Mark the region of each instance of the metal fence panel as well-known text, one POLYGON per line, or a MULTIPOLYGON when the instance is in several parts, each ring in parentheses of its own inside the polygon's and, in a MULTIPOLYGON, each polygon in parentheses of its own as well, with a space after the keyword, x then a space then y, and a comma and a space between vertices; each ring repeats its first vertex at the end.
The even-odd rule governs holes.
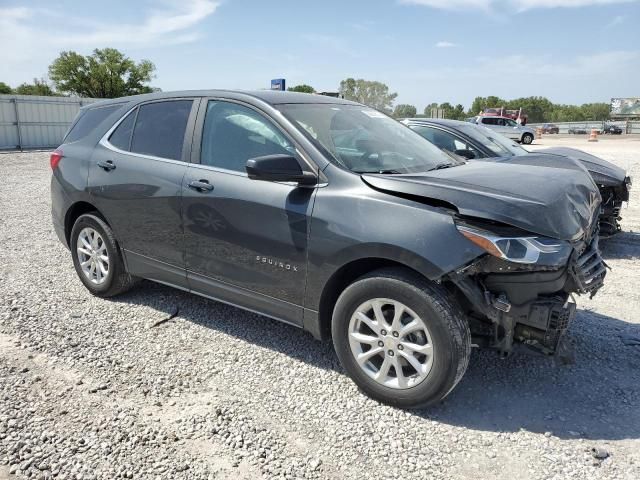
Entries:
POLYGON ((99 100, 91 98, 63 97, 16 95, 0 95, 0 149, 54 148, 60 144, 64 135, 81 107, 99 100))

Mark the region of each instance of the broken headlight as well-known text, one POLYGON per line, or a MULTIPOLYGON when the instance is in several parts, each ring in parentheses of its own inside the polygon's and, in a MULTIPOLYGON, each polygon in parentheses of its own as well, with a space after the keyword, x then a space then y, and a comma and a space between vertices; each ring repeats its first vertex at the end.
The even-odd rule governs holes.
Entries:
POLYGON ((557 265, 566 264, 572 251, 572 247, 568 242, 535 235, 512 235, 499 234, 464 224, 456 224, 457 229, 469 240, 490 254, 501 259, 512 262, 526 264, 557 265))

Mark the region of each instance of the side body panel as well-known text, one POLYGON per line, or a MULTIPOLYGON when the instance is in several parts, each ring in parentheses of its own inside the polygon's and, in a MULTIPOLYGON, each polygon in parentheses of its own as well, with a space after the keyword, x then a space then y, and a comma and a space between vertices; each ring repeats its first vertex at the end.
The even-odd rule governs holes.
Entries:
POLYGON ((320 174, 317 165, 325 165, 326 161, 309 143, 276 109, 251 99, 217 97, 203 100, 195 127, 191 162, 183 182, 183 213, 185 233, 185 257, 189 288, 199 293, 300 326, 302 322, 304 296, 307 273, 307 258, 310 221, 317 187, 301 187, 291 183, 250 180, 244 171, 236 171, 200 164, 200 154, 207 101, 234 102, 249 108, 278 128, 296 148, 304 169, 320 174), (195 181, 204 181, 211 186, 209 190, 197 190, 188 185, 195 181))
POLYGON ((245 303, 247 307, 296 324, 301 324, 306 272, 309 224, 315 188, 303 188, 282 183, 251 180, 245 175, 219 171, 206 166, 192 165, 188 170, 183 187, 186 259, 189 282, 192 289, 235 304, 245 303), (215 189, 203 194, 188 187, 189 181, 206 179, 215 189))
POLYGON ((130 273, 150 279, 186 287, 186 275, 184 267, 184 237, 182 221, 182 181, 187 169, 194 121, 200 99, 189 99, 194 101, 190 120, 187 125, 181 161, 139 154, 121 150, 108 143, 106 139, 115 125, 95 148, 90 164, 88 188, 93 204, 100 210, 110 224, 124 251, 130 273), (108 163, 116 167, 108 171, 98 165, 108 163))
POLYGON ((395 261, 403 264, 434 280, 449 272, 465 265, 484 252, 460 235, 454 224, 452 215, 445 210, 374 190, 365 184, 360 177, 331 165, 325 171, 329 180, 329 187, 318 190, 314 207, 309 244, 308 280, 304 307, 314 311, 318 310, 323 288, 334 273, 343 266, 353 261, 370 257, 395 261))

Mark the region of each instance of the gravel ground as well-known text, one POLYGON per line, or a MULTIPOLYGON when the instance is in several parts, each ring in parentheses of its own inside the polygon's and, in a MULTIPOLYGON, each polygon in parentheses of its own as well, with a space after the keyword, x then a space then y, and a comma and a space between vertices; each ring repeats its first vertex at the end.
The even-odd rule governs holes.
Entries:
MULTIPOLYGON (((48 154, 44 153, 0 154, 0 432, 0 478, 70 479, 345 478, 620 479, 640 479, 640 346, 625 345, 626 335, 640 335, 640 233, 640 187, 633 191, 631 206, 623 212, 625 233, 605 244, 604 255, 613 270, 596 299, 578 298, 579 315, 570 332, 577 349, 576 364, 558 367, 546 359, 519 355, 501 361, 492 352, 474 351, 468 372, 456 390, 440 406, 424 411, 403 411, 380 405, 361 394, 340 368, 331 347, 294 328, 244 311, 146 281, 118 299, 103 300, 90 296, 76 277, 68 251, 58 243, 50 223, 48 154), (176 312, 176 317, 154 328, 154 323, 176 312)), ((577 146, 618 163, 640 178, 640 139, 610 139, 593 144, 583 139, 545 138, 531 148, 562 144, 577 146)))

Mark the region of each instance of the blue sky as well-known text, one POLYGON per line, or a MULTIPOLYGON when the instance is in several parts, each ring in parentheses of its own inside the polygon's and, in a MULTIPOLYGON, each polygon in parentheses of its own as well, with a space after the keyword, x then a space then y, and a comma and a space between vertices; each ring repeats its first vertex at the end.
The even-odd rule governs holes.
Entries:
POLYGON ((0 80, 13 86, 46 75, 48 65, 62 49, 84 53, 107 46, 118 48, 135 59, 151 59, 158 68, 152 85, 167 90, 203 88, 267 89, 271 78, 286 77, 289 86, 305 82, 320 90, 336 91, 341 79, 351 77, 383 81, 399 94, 397 103, 412 103, 422 110, 427 103, 448 101, 468 106, 476 95, 496 95, 508 98, 540 94, 562 104, 607 101, 612 97, 640 96, 640 0, 326 0, 319 2, 280 0, 223 0, 103 1, 59 0, 37 1, 0 0, 0 80))

